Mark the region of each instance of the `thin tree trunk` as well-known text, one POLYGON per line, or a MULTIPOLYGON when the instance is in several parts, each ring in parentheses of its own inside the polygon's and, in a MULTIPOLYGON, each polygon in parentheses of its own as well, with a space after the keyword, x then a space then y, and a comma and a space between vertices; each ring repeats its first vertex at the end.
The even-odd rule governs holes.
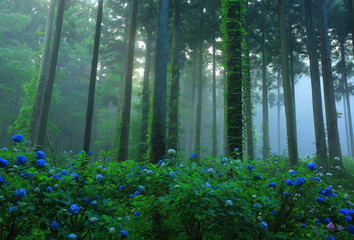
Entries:
POLYGON ((278 71, 277 82, 277 135, 278 151, 278 155, 282 154, 281 153, 281 148, 280 131, 280 111, 281 107, 280 96, 280 80, 281 82, 280 70, 278 71))
POLYGON ((36 136, 36 149, 39 150, 43 149, 44 145, 45 138, 50 106, 51 99, 54 82, 59 51, 60 43, 61 32, 65 5, 65 0, 60 0, 59 3, 58 11, 56 19, 56 26, 53 43, 53 48, 51 56, 51 60, 49 69, 48 78, 44 90, 44 94, 43 99, 41 105, 41 116, 39 120, 38 130, 36 136))
MULTIPOLYGON (((345 126, 346 143, 347 145, 348 156, 351 156, 352 155, 351 148, 351 144, 349 138, 348 121, 347 106, 344 92, 342 95, 343 103, 344 114, 345 126)), ((344 86, 343 89, 345 89, 344 86)))
POLYGON ((198 48, 198 59, 197 80, 197 109, 196 114, 197 112, 196 121, 196 127, 195 132, 196 130, 195 141, 195 152, 200 159, 201 147, 201 125, 202 107, 202 103, 203 81, 203 29, 204 19, 203 6, 201 9, 200 16, 199 29, 199 33, 201 37, 201 39, 199 39, 198 48))
POLYGON ((295 166, 298 162, 298 150, 297 143, 296 122, 294 122, 295 117, 294 116, 295 111, 294 109, 291 85, 290 73, 289 64, 289 54, 287 34, 285 8, 286 0, 279 0, 279 21, 281 44, 281 51, 283 83, 286 120, 287 132, 288 142, 289 162, 290 166, 295 166))
POLYGON ((353 157, 354 157, 354 148, 353 144, 354 144, 353 132, 353 128, 352 119, 350 102, 349 98, 348 85, 348 79, 346 70, 347 66, 346 67, 345 52, 345 48, 344 43, 345 39, 340 39, 339 41, 340 45, 341 59, 343 65, 342 80, 344 84, 344 91, 345 99, 343 99, 343 101, 345 100, 346 101, 347 111, 348 122, 349 132, 350 155, 348 156, 353 157))
MULTIPOLYGON (((217 123, 216 104, 216 100, 217 102, 216 95, 216 43, 215 34, 216 30, 214 25, 213 33, 212 46, 213 69, 212 82, 212 102, 213 106, 212 111, 212 138, 212 156, 215 158, 217 155, 217 123)), ((215 21, 216 17, 215 18, 216 14, 214 12, 213 17, 213 21, 215 21)))
POLYGON ((324 126, 321 90, 319 68, 315 30, 313 18, 311 0, 304 0, 305 10, 306 25, 307 41, 307 47, 309 56, 310 64, 311 80, 312 100, 312 104, 313 110, 315 135, 316 147, 316 151, 319 162, 320 163, 325 165, 327 158, 327 151, 326 138, 324 126))
POLYGON ((137 22, 138 4, 138 0, 133 0, 131 19, 130 31, 129 38, 128 52, 126 65, 127 67, 125 75, 125 79, 124 96, 123 100, 121 117, 118 132, 119 133, 118 152, 117 161, 123 161, 127 160, 128 156, 129 137, 130 125, 131 106, 132 84, 133 75, 134 55, 134 51, 135 41, 137 22))
POLYGON ((268 90, 267 71, 266 54, 265 37, 265 33, 263 29, 262 31, 262 107, 263 119, 262 123, 263 137, 263 159, 265 160, 269 158, 270 143, 269 142, 269 122, 268 101, 268 90))
POLYGON ((83 148, 86 153, 88 153, 90 149, 91 134, 92 128, 93 113, 94 109, 95 97, 95 92, 96 82, 97 70, 99 51, 101 28, 103 8, 103 0, 99 0, 98 4, 97 15, 95 34, 94 43, 93 53, 91 67, 90 80, 88 98, 87 108, 86 115, 85 134, 84 139, 84 146, 83 148))
MULTIPOLYGON (((332 164, 335 157, 342 158, 338 129, 337 120, 337 113, 335 104, 334 89, 333 83, 332 68, 330 46, 329 38, 328 33, 328 28, 326 6, 326 0, 320 0, 320 12, 321 46, 322 71, 323 79, 324 92, 326 111, 326 120, 328 136, 329 159, 332 164)), ((342 161, 337 161, 342 168, 342 161)))
POLYGON ((153 99, 153 107, 151 131, 151 137, 150 160, 151 162, 156 163, 163 158, 166 151, 166 102, 167 74, 168 50, 168 16, 169 0, 159 0, 158 9, 158 27, 156 47, 155 77, 153 99))
POLYGON ((147 139, 148 129, 149 110, 150 104, 150 78, 151 60, 151 56, 152 46, 153 36, 151 31, 147 31, 146 51, 145 62, 143 86, 142 107, 141 131, 140 140, 140 147, 139 154, 142 158, 145 155, 148 149, 147 139))
POLYGON ((175 0, 174 3, 175 8, 174 11, 173 36, 172 48, 171 67, 171 81, 170 90, 169 109, 168 107, 169 115, 168 134, 167 143, 167 147, 173 149, 178 150, 178 144, 179 140, 178 136, 179 124, 179 101, 180 69, 180 53, 181 49, 180 44, 180 0, 175 0))
POLYGON ((29 139, 32 143, 35 143, 36 137, 38 130, 38 126, 41 113, 41 106, 43 99, 44 93, 44 89, 46 82, 48 70, 48 60, 50 56, 50 45, 53 21, 54 16, 55 2, 54 0, 51 0, 48 12, 48 16, 46 21, 46 25, 44 43, 42 54, 37 85, 37 88, 34 102, 33 107, 31 122, 30 126, 29 139))

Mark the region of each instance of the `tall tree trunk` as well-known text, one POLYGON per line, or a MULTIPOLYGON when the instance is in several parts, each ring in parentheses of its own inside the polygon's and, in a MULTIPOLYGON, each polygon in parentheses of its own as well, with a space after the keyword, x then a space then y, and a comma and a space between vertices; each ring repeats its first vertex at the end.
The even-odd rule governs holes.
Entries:
MULTIPOLYGON (((329 38, 328 33, 328 29, 326 4, 326 0, 320 0, 320 17, 321 49, 322 71, 324 92, 326 111, 326 123, 327 125, 328 139, 329 157, 330 163, 333 163, 333 159, 336 157, 342 158, 340 144, 338 129, 337 120, 337 113, 335 103, 334 91, 332 71, 331 55, 329 38)), ((342 167, 342 161, 337 161, 342 167)))
POLYGON ((277 79, 277 138, 278 148, 277 146, 278 155, 282 154, 281 153, 281 148, 280 131, 280 111, 281 107, 280 96, 280 85, 281 80, 280 69, 277 74, 278 74, 277 79))
MULTIPOLYGON (((251 160, 252 159, 254 158, 254 152, 253 125, 252 100, 251 73, 250 57, 249 42, 249 36, 247 33, 246 38, 246 43, 247 47, 246 52, 246 59, 247 63, 246 67, 245 86, 245 112, 246 116, 245 119, 246 123, 247 143, 247 154, 251 160)), ((245 28, 246 32, 248 32, 249 20, 250 17, 248 13, 246 16, 246 21, 245 28)), ((248 9, 248 1, 247 3, 247 11, 248 9)))
POLYGON ((348 85, 348 81, 346 69, 347 68, 346 64, 345 55, 345 48, 344 43, 345 39, 340 39, 339 41, 340 45, 341 59, 343 66, 342 79, 344 86, 344 93, 345 99, 342 100, 345 101, 346 101, 347 112, 349 133, 350 155, 348 156, 353 157, 354 157, 354 147, 353 128, 352 119, 350 102, 349 98, 348 85))
POLYGON ((326 135, 325 135, 323 115, 322 102, 321 90, 319 68, 316 39, 314 23, 313 18, 311 0, 304 0, 305 12, 306 23, 307 43, 307 47, 310 63, 311 80, 312 100, 312 104, 313 110, 315 135, 316 147, 316 151, 319 162, 323 165, 326 163, 328 157, 327 154, 326 135))
MULTIPOLYGON (((342 95, 343 102, 344 116, 345 124, 346 142, 347 146, 348 156, 350 156, 352 155, 351 148, 351 144, 349 138, 349 134, 348 121, 347 106, 344 92, 342 95)), ((343 88, 344 89, 345 89, 344 85, 343 88)))
POLYGON ((124 95, 122 107, 121 117, 119 125, 118 134, 118 152, 117 161, 123 161, 127 160, 128 156, 129 137, 130 125, 131 106, 132 84, 133 75, 134 55, 134 51, 135 41, 137 22, 138 4, 138 0, 133 0, 131 19, 130 31, 129 38, 128 52, 126 66, 127 68, 125 74, 125 80, 124 95))
POLYGON ((48 78, 45 85, 43 99, 41 105, 41 115, 39 121, 36 137, 36 142, 35 142, 37 150, 43 149, 44 145, 45 138, 50 106, 51 99, 54 82, 59 51, 60 43, 61 32, 65 5, 65 0, 60 0, 59 3, 56 20, 56 26, 53 43, 53 47, 51 57, 50 65, 49 69, 48 78))
POLYGON ((225 100, 226 106, 226 118, 227 146, 227 154, 235 158, 237 156, 235 150, 238 149, 239 157, 242 158, 243 150, 243 110, 242 87, 243 83, 242 62, 242 47, 243 37, 242 33, 243 29, 243 15, 245 11, 244 1, 236 1, 222 0, 223 8, 223 32, 226 45, 226 66, 227 72, 225 100))
MULTIPOLYGON (((217 127, 216 100, 217 102, 216 95, 216 39, 215 34, 216 30, 214 25, 213 33, 212 46, 212 59, 213 63, 212 84, 212 130, 212 156, 215 158, 217 155, 217 127)), ((216 15, 214 12, 213 17, 213 21, 217 20, 216 19, 216 15)))
MULTIPOLYGON (((262 123, 263 137, 263 159, 265 160, 269 158, 270 145, 269 140, 269 122, 268 101, 268 90, 267 71, 266 54, 265 37, 265 33, 264 28, 263 26, 262 35, 262 107, 263 119, 262 123)), ((265 15, 264 12, 263 15, 265 15)))
POLYGON ((55 2, 54 0, 51 0, 48 12, 48 16, 46 21, 46 25, 44 43, 41 60, 38 79, 37 84, 37 88, 33 106, 29 134, 29 140, 34 144, 36 139, 36 135, 38 131, 38 126, 41 113, 41 106, 43 99, 44 93, 44 89, 46 82, 48 70, 48 60, 50 56, 50 45, 53 21, 54 16, 55 2))
POLYGON ((166 151, 166 102, 167 74, 168 52, 168 16, 169 0, 159 0, 158 5, 158 28, 156 46, 155 77, 153 97, 151 135, 150 162, 156 163, 163 158, 166 151))
POLYGON ((287 134, 288 142, 289 162, 290 166, 296 165, 298 161, 297 133, 296 132, 296 122, 294 122, 295 117, 294 114, 295 113, 292 94, 290 74, 289 65, 289 54, 287 34, 286 19, 285 8, 286 4, 286 0, 279 0, 279 26, 280 30, 281 50, 282 73, 283 79, 284 98, 286 118, 287 134))
POLYGON ((349 11, 351 23, 350 26, 351 26, 352 40, 352 46, 353 56, 354 54, 354 5, 353 0, 349 0, 349 11))
POLYGON ((198 59, 197 62, 198 66, 197 71, 197 107, 196 114, 197 112, 196 121, 196 125, 195 132, 196 130, 195 139, 195 150, 194 152, 198 155, 196 156, 200 157, 201 149, 201 125, 202 107, 202 103, 203 81, 203 40, 204 42, 203 35, 203 28, 204 20, 203 5, 201 8, 200 16, 199 29, 199 33, 201 37, 199 40, 197 54, 198 59))
POLYGON ((143 82, 142 108, 141 130, 140 141, 140 147, 139 154, 142 158, 145 155, 148 149, 147 139, 148 129, 149 112, 150 102, 150 76, 151 62, 151 58, 152 46, 153 36, 151 31, 147 31, 146 49, 145 64, 143 82))
POLYGON ((197 67, 197 53, 195 49, 192 53, 192 79, 191 98, 191 113, 189 118, 190 125, 189 123, 188 137, 187 148, 186 148, 188 153, 191 153, 194 149, 194 139, 195 139, 194 135, 195 131, 194 132, 195 114, 195 103, 197 79, 196 71, 197 67))
POLYGON ((84 140, 84 144, 83 148, 86 153, 88 153, 90 149, 91 134, 92 128, 93 113, 94 109, 95 97, 95 92, 96 82, 97 70, 99 51, 101 28, 103 8, 103 0, 99 0, 98 4, 96 24, 94 43, 93 53, 91 65, 90 81, 89 86, 88 99, 86 115, 85 133, 84 140))
POLYGON ((175 8, 174 9, 173 35, 172 49, 171 66, 171 80, 168 112, 169 120, 168 128, 167 147, 173 149, 178 150, 178 145, 179 139, 178 135, 179 125, 179 102, 180 68, 180 53, 181 49, 180 44, 180 0, 175 0, 174 3, 175 8))

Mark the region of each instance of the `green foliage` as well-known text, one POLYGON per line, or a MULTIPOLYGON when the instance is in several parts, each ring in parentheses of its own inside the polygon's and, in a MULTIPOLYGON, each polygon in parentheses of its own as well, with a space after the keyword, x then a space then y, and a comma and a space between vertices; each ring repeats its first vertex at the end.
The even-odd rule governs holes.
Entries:
POLYGON ((286 164, 286 159, 273 154, 268 162, 247 164, 237 160, 225 158, 219 159, 207 158, 199 165, 189 160, 175 159, 175 152, 171 150, 168 156, 157 164, 130 161, 112 162, 110 153, 100 152, 96 155, 97 161, 91 164, 93 157, 83 152, 76 155, 69 152, 65 153, 60 164, 63 168, 52 167, 55 161, 46 157, 47 166, 43 167, 38 166, 35 154, 31 149, 26 149, 22 143, 16 143, 7 149, 1 150, 0 157, 8 161, 8 165, 1 163, 0 174, 0 201, 2 206, 0 210, 0 239, 16 239, 22 236, 24 240, 43 235, 39 239, 64 239, 73 233, 80 239, 121 239, 121 230, 128 231, 130 239, 154 239, 158 236, 168 239, 272 239, 322 239, 332 234, 337 239, 348 239, 352 237, 346 229, 340 230, 341 226, 347 228, 348 224, 337 210, 353 207, 352 198, 340 187, 329 187, 328 183, 334 183, 331 176, 325 174, 321 180, 313 178, 323 174, 307 168, 305 163, 297 168, 290 171, 286 164), (17 162, 18 155, 26 156, 29 160, 22 165, 17 162), (290 178, 296 183, 289 187, 285 182, 290 178), (325 201, 320 205, 316 199, 321 195, 325 201), (334 224, 334 229, 324 220, 330 217, 330 222, 334 224), (25 190, 25 194, 18 194, 21 188, 25 190), (326 188, 331 194, 322 193, 326 188), (73 204, 78 204, 77 213, 73 204), (56 228, 53 220, 59 224, 56 228), (275 183, 272 188, 268 183, 275 183), (87 161, 88 165, 81 165, 87 161))

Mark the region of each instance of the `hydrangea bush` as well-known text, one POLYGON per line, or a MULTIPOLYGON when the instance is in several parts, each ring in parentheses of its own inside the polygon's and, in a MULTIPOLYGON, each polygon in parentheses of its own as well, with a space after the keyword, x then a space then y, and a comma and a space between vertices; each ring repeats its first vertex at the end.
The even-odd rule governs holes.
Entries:
POLYGON ((303 164, 294 169, 289 169, 281 157, 273 155, 268 163, 236 160, 224 157, 219 159, 207 158, 200 162, 194 155, 189 159, 178 159, 175 151, 170 149, 166 158, 155 164, 134 161, 116 162, 108 161, 107 156, 98 158, 97 162, 91 163, 91 154, 80 153, 76 155, 70 154, 58 164, 66 167, 54 167, 55 163, 43 151, 35 152, 30 149, 20 148, 24 138, 16 137, 14 146, 0 150, 0 239, 70 239, 188 239, 192 240, 213 239, 217 240, 228 239, 352 239, 354 235, 353 219, 354 213, 351 197, 344 189, 334 186, 330 175, 320 173, 315 163, 303 164))

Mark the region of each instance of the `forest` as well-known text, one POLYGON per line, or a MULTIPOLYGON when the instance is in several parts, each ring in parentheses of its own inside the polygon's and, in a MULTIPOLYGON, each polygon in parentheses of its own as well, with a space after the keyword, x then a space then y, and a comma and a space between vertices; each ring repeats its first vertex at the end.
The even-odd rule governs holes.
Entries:
POLYGON ((352 239, 354 235, 354 145, 352 112, 354 89, 354 0, 24 0, 0 0, 0 240, 63 239, 209 240, 260 239, 352 239))

